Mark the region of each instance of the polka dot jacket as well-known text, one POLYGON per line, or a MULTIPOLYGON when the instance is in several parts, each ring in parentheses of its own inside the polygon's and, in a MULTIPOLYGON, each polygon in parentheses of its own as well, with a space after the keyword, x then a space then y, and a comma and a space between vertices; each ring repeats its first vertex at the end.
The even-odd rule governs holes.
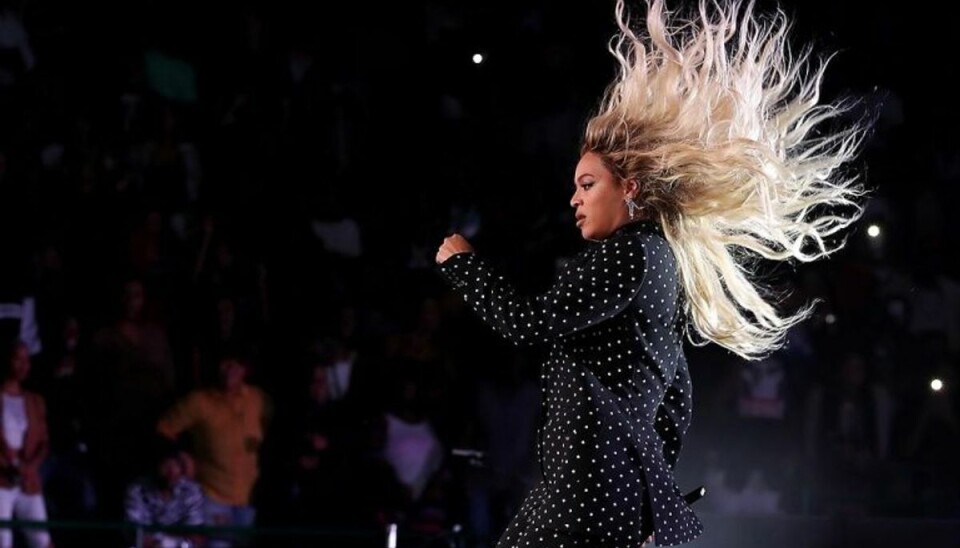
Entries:
POLYGON ((659 225, 650 221, 628 223, 603 240, 591 244, 567 264, 551 289, 541 296, 522 296, 477 254, 470 252, 453 255, 438 267, 442 276, 486 323, 516 345, 550 344, 546 363, 540 368, 544 415, 538 430, 537 450, 544 483, 525 500, 533 530, 558 531, 610 540, 613 546, 636 546, 653 532, 659 547, 687 543, 702 534, 703 525, 683 499, 673 473, 681 447, 681 440, 691 421, 691 383, 682 347, 680 288, 676 261, 659 225))

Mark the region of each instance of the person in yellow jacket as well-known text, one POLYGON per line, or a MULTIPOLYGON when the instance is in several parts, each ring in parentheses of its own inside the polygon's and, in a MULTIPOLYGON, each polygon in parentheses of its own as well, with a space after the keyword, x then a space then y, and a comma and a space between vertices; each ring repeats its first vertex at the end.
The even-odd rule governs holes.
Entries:
MULTIPOLYGON (((253 526, 256 512, 251 503, 251 495, 259 473, 259 454, 271 413, 269 399, 260 389, 246 382, 250 364, 248 360, 236 352, 224 352, 219 359, 219 384, 214 387, 194 390, 173 405, 159 420, 157 429, 160 434, 174 440, 187 433, 191 438, 193 451, 189 458, 191 471, 203 490, 205 497, 205 521, 208 526, 253 526)), ((232 546, 226 539, 212 539, 209 546, 232 546)))

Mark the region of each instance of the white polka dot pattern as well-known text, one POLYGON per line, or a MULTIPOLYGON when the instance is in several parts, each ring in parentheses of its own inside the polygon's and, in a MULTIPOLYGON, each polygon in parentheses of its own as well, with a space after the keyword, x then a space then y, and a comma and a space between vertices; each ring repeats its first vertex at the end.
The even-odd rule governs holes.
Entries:
POLYGON ((660 547, 690 542, 702 533, 702 523, 683 500, 672 473, 680 453, 681 439, 690 424, 692 406, 690 378, 682 348, 679 277, 674 257, 657 224, 645 221, 627 224, 600 242, 593 243, 567 265, 554 286, 542 296, 522 296, 475 253, 460 253, 449 258, 438 268, 447 281, 484 320, 515 345, 550 343, 549 355, 541 370, 544 415, 540 425, 537 449, 544 481, 527 496, 522 508, 501 539, 497 547, 575 546, 574 538, 596 539, 594 545, 637 546, 653 532, 660 547))

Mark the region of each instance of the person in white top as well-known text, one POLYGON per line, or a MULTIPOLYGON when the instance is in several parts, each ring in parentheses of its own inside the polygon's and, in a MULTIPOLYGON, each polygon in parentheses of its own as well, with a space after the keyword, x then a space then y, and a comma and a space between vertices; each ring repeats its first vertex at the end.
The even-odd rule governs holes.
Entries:
MULTIPOLYGON (((0 352, 0 422, 2 429, 0 440, 0 520, 18 519, 28 521, 47 521, 47 516, 39 470, 49 451, 45 404, 42 396, 24 389, 21 383, 28 377, 31 365, 29 348, 17 339, 8 343, 0 352)), ((49 532, 31 527, 24 532, 30 546, 36 548, 47 548, 53 546, 49 532)), ((9 548, 13 546, 13 535, 11 529, 1 529, 0 534, 0 548, 9 548)))

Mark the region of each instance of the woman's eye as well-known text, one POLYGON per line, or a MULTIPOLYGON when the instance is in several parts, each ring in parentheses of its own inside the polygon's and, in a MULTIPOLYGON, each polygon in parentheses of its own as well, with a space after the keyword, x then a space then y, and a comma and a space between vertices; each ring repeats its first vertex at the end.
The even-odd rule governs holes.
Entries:
POLYGON ((595 184, 596 183, 585 183, 580 186, 585 190, 587 190, 595 184))

